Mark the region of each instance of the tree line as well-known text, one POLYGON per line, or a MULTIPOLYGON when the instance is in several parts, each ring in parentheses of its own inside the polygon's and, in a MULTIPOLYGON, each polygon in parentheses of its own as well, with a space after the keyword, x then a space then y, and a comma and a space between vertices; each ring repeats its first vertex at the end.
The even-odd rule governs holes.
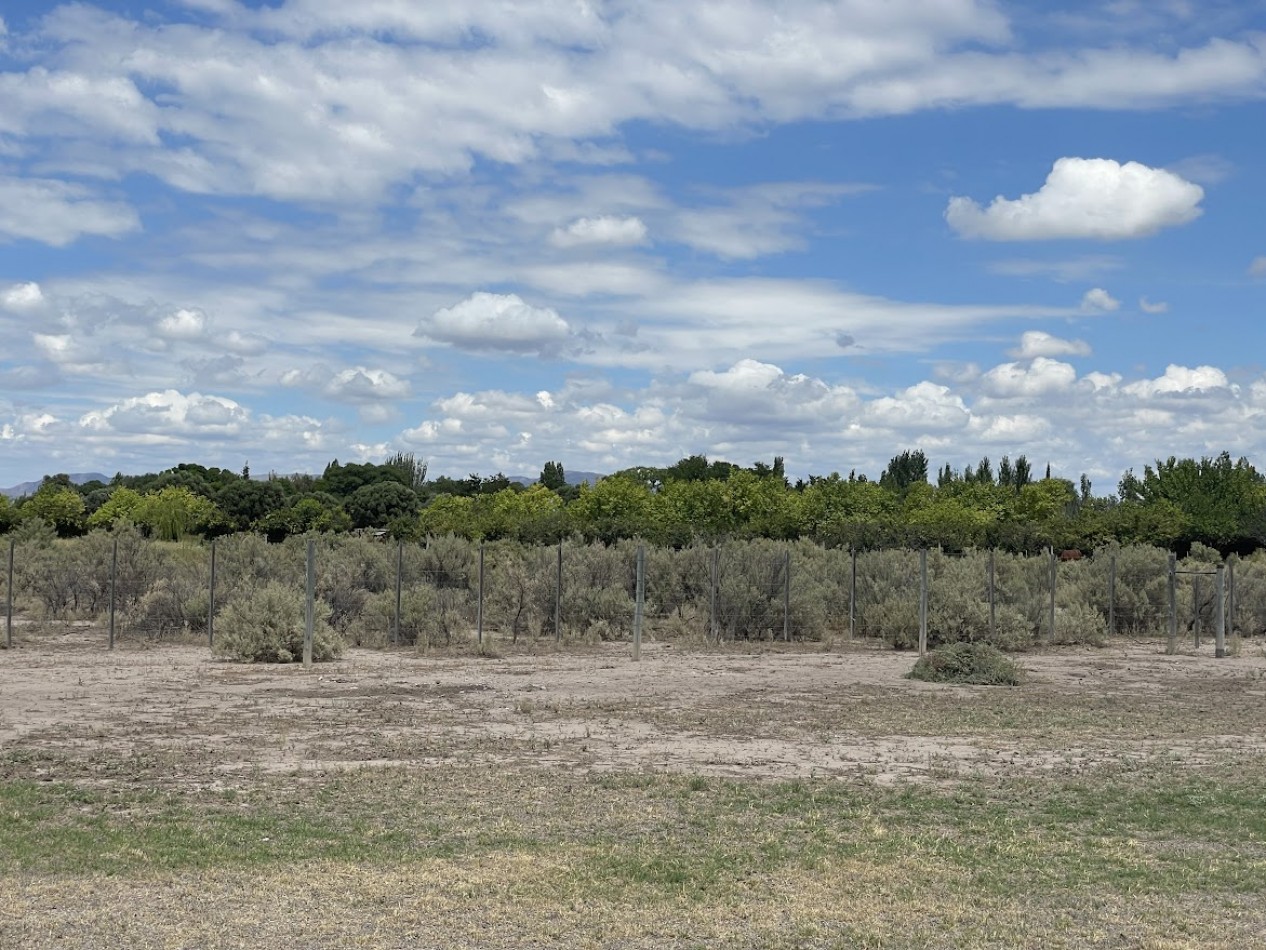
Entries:
POLYGON ((32 495, 14 501, 0 496, 0 532, 70 537, 128 522, 163 541, 255 531, 276 542, 303 533, 380 530, 402 539, 451 534, 473 540, 507 539, 546 545, 571 536, 606 543, 635 538, 670 547, 723 538, 807 539, 826 545, 869 549, 925 545, 955 551, 989 546, 1025 554, 1045 548, 1093 550, 1107 543, 1156 545, 1183 553, 1196 543, 1244 555, 1266 545, 1266 480, 1245 457, 1234 461, 1227 452, 1199 459, 1173 457, 1124 473, 1112 494, 1095 495, 1085 474, 1077 482, 1045 472, 1039 476, 1026 456, 937 469, 932 483, 927 456, 918 449, 895 454, 877 480, 854 471, 789 481, 782 458, 742 466, 696 454, 665 467, 637 466, 579 486, 568 484, 562 462, 547 461, 536 483, 524 486, 503 475, 429 478, 426 463, 410 453, 398 453, 382 463, 329 463, 321 474, 267 475, 183 463, 161 472, 74 485, 66 475, 47 476, 32 495))

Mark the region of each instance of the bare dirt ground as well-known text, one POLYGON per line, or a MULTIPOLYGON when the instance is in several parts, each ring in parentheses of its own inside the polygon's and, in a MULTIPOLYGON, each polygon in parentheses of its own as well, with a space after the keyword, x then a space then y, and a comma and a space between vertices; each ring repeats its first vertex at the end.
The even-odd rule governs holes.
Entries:
POLYGON ((352 650, 342 660, 312 667, 237 664, 212 660, 205 647, 165 645, 104 652, 96 632, 74 631, 0 652, 0 747, 37 749, 51 763, 35 778, 99 777, 126 781, 105 766, 128 758, 139 782, 220 788, 261 773, 462 761, 491 767, 518 762, 580 771, 663 771, 708 776, 752 778, 862 777, 881 783, 951 779, 960 774, 1002 775, 1081 771, 1124 759, 1177 758, 1192 764, 1266 752, 1266 650, 1248 646, 1237 656, 1215 660, 1211 650, 1168 656, 1158 642, 1118 643, 1104 649, 1066 649, 1021 658, 1030 678, 1021 690, 952 687, 906 680, 913 656, 874 648, 769 647, 692 652, 652 643, 634 663, 627 644, 607 644, 591 650, 476 656, 352 650))
POLYGON ((1266 867, 1266 842, 1133 837, 1055 820, 1025 826, 1025 801, 968 805, 980 819, 929 815, 927 822, 884 812, 906 786, 951 800, 959 787, 987 797, 1006 782, 1119 788, 1135 775, 1183 778, 1237 768, 1258 775, 1266 748, 1266 650, 1247 642, 1236 656, 1215 660, 1210 647, 1169 656, 1159 642, 1124 642, 1022 656, 1029 679, 1021 689, 944 687, 904 679, 915 657, 865 645, 770 645, 697 651, 655 642, 633 663, 626 643, 554 652, 549 644, 502 647, 500 656, 351 650, 341 661, 305 668, 215 662, 204 645, 124 643, 108 654, 100 629, 74 628, 39 636, 25 630, 12 650, 0 651, 0 780, 99 791, 113 797, 83 803, 83 826, 113 849, 119 827, 163 830, 175 799, 240 837, 199 846, 235 859, 203 865, 180 858, 181 842, 131 835, 118 871, 22 869, 0 874, 0 946, 5 948, 436 947, 979 947, 1250 948, 1264 943, 1266 900, 1240 883, 1266 867), (246 860, 268 842, 253 830, 261 812, 328 789, 344 776, 335 804, 364 835, 409 836, 383 859, 319 851, 246 860), (791 780, 806 783, 794 807, 760 799, 760 789, 791 780), (814 790, 837 787, 872 790, 817 807, 814 790), (1043 860, 1060 864, 1061 887, 1044 884, 1043 860), (1208 883, 1221 865, 1235 868, 1211 894, 1208 883))

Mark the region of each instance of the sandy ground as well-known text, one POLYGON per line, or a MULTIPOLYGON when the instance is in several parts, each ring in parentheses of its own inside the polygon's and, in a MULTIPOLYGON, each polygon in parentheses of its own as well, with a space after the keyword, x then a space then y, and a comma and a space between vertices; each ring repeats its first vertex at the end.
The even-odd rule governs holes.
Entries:
POLYGON ((748 778, 859 776, 881 783, 952 780, 955 775, 1078 771, 1131 758, 1168 757, 1192 763, 1266 751, 1266 650, 1247 644, 1238 656, 1214 660, 1211 650, 1167 656, 1158 642, 1140 642, 1023 656, 1029 679, 1021 689, 947 687, 904 679, 915 657, 871 647, 798 646, 694 652, 652 643, 634 663, 626 643, 575 652, 517 653, 490 657, 353 650, 340 661, 312 667, 245 665, 213 660, 205 647, 169 644, 104 651, 97 631, 71 630, 53 638, 32 639, 0 653, 0 748, 39 750, 31 764, 32 778, 127 780, 217 788, 263 773, 452 761, 533 764, 589 771, 661 771, 748 778))

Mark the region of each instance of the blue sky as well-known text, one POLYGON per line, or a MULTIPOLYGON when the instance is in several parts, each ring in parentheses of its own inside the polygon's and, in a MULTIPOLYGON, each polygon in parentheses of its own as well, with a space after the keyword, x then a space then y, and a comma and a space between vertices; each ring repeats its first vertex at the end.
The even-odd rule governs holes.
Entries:
POLYGON ((1266 2, 1003 3, 985 0, 404 2, 327 0, 40 3, 0 2, 0 485, 58 471, 153 472, 183 461, 285 473, 412 450, 437 473, 536 474, 547 459, 598 472, 703 453, 744 464, 782 454, 791 474, 880 470, 894 452, 921 446, 936 465, 1020 455, 1109 492, 1124 469, 1161 457, 1230 451, 1266 468, 1266 183, 1266 2))

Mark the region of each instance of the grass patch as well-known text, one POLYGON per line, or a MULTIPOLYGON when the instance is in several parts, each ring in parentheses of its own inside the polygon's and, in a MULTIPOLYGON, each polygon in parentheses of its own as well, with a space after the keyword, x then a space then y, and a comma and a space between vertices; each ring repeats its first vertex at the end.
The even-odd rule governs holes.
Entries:
POLYGON ((979 642, 949 644, 935 649, 919 659, 909 674, 910 678, 932 682, 972 685, 994 685, 1017 686, 1023 681, 1023 671, 1016 663, 995 647, 979 642))

